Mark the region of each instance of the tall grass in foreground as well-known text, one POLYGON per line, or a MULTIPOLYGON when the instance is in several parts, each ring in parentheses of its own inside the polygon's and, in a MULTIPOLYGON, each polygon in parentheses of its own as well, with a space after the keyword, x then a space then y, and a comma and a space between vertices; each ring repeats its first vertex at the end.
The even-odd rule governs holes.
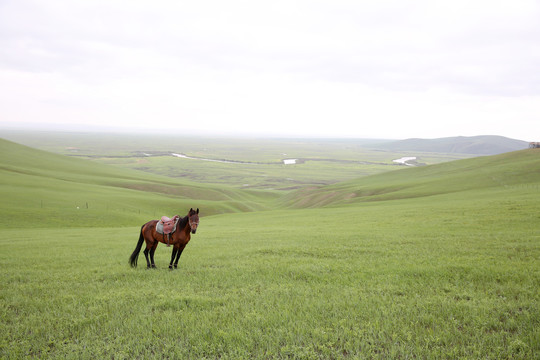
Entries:
POLYGON ((171 250, 160 244, 156 253, 157 270, 131 269, 126 262, 137 241, 139 228, 30 229, 0 231, 0 305, 0 358, 15 359, 27 357, 93 359, 98 358, 130 359, 166 358, 205 359, 278 358, 307 359, 368 358, 446 358, 533 359, 540 355, 539 260, 540 232, 537 201, 522 194, 509 201, 490 197, 473 201, 443 197, 369 204, 348 208, 283 211, 225 215, 202 218, 200 228, 182 255, 179 271, 166 270, 171 250))

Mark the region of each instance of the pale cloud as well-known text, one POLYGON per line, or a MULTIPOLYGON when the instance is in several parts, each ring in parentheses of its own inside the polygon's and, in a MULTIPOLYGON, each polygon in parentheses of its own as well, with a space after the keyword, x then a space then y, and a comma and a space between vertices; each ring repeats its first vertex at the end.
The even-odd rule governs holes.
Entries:
POLYGON ((392 138, 492 134, 527 139, 540 131, 540 76, 536 68, 540 59, 540 3, 536 1, 376 1, 226 1, 56 1, 4 1, 0 3, 0 94, 4 103, 0 109, 0 120, 3 125, 17 123, 113 125, 131 129, 160 126, 190 132, 322 136, 386 137, 392 138))

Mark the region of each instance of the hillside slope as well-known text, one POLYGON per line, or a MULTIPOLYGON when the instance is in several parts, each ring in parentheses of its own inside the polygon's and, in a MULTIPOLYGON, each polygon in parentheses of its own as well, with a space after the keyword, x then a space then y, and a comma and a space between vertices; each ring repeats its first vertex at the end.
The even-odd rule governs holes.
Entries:
POLYGON ((497 155, 461 160, 423 167, 409 168, 397 171, 364 177, 357 180, 317 188, 303 189, 288 195, 285 199, 285 205, 293 207, 313 207, 374 201, 415 198, 445 194, 452 194, 456 196, 469 196, 470 191, 504 191, 520 189, 532 189, 534 193, 540 193, 540 149, 531 149, 497 155))
POLYGON ((414 138, 390 142, 377 145, 378 148, 390 151, 411 151, 441 153, 453 153, 479 155, 493 155, 520 150, 528 148, 528 143, 524 141, 512 139, 500 136, 487 136, 459 137, 453 137, 433 139, 418 139, 414 138))
POLYGON ((222 186, 203 185, 127 169, 122 169, 85 160, 45 152, 0 139, 0 194, 2 201, 0 208, 1 222, 4 227, 18 226, 22 223, 32 223, 38 226, 69 226, 74 224, 78 226, 115 225, 133 225, 162 215, 183 214, 192 206, 200 207, 205 215, 227 212, 258 210, 263 209, 265 201, 271 201, 273 197, 272 193, 239 190, 222 186))

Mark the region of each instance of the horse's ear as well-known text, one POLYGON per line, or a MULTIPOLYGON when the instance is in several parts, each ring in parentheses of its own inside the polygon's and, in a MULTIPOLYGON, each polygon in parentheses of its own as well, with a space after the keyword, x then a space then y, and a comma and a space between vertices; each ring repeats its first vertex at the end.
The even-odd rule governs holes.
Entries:
POLYGON ((196 213, 199 214, 199 209, 198 207, 196 213))
POLYGON ((191 213, 194 212, 194 211, 191 207, 189 212, 191 213))

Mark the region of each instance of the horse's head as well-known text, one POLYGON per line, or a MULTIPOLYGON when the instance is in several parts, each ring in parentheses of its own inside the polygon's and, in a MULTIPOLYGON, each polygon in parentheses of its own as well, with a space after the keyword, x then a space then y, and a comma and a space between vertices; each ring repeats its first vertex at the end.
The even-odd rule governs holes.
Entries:
POLYGON ((191 233, 194 234, 196 233, 199 222, 199 218, 198 213, 199 215, 199 211, 198 207, 196 211, 191 208, 188 214, 189 224, 189 225, 191 229, 191 233))

